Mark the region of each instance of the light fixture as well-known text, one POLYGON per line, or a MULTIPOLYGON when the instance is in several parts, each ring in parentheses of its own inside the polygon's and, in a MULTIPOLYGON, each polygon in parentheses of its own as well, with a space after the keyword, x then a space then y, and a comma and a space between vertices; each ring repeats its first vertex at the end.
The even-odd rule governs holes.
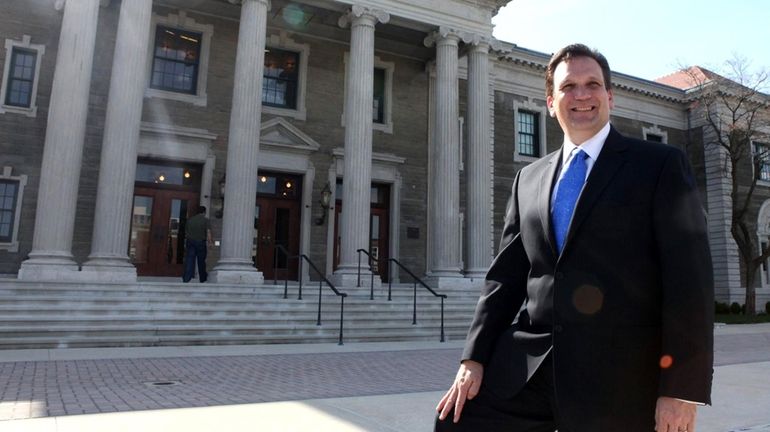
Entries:
POLYGON ((223 213, 225 196, 226 174, 223 173, 221 178, 218 183, 219 185, 219 190, 221 202, 218 209, 215 212, 215 217, 220 219, 223 217, 223 213))
POLYGON ((293 186, 292 185, 291 181, 287 181, 285 184, 286 188, 290 188, 289 189, 293 186))
POLYGON ((267 182, 267 178, 266 176, 262 176, 261 175, 260 180, 262 183, 266 183, 267 182))
POLYGON ((160 182, 164 182, 165 180, 165 175, 161 174, 158 177, 158 179, 160 182))
POLYGON ((332 195, 329 182, 327 182, 324 187, 321 191, 321 196, 319 202, 322 209, 322 216, 315 220, 316 225, 323 225, 326 221, 327 215, 330 208, 331 201, 332 195))
POLYGON ((189 170, 185 170, 183 174, 184 178, 189 179, 191 176, 191 174, 189 170))

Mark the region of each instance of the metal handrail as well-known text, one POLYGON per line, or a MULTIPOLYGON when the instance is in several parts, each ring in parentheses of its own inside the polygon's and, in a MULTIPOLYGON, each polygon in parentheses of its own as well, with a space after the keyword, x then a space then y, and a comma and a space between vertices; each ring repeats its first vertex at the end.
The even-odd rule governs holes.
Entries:
MULTIPOLYGON (((437 293, 431 288, 420 278, 413 273, 395 258, 388 258, 388 263, 392 262, 396 264, 413 278, 413 320, 412 325, 416 325, 416 314, 417 284, 418 282, 432 294, 436 297, 441 298, 441 327, 440 342, 445 342, 444 321, 444 301, 447 297, 447 295, 437 293)), ((391 292, 392 290, 392 278, 389 278, 388 287, 388 301, 392 300, 391 292)), ((390 270, 390 265, 389 263, 388 274, 393 274, 390 270)))
MULTIPOLYGON (((323 274, 314 264, 307 255, 303 254, 295 255, 289 255, 288 251, 281 245, 276 245, 276 250, 280 250, 286 255, 288 259, 299 259, 298 277, 299 281, 298 300, 302 300, 303 277, 302 276, 302 264, 305 260, 313 270, 317 273, 319 277, 318 306, 317 321, 316 325, 321 326, 321 321, 322 291, 324 281, 335 294, 340 298, 340 325, 338 345, 343 345, 344 302, 344 300, 347 294, 338 290, 323 274)), ((287 298, 287 290, 288 284, 286 275, 284 294, 284 298, 287 298)))
MULTIPOLYGON (((278 272, 278 256, 276 252, 281 251, 287 259, 287 264, 290 259, 297 259, 300 257, 297 255, 291 255, 290 253, 283 245, 277 244, 274 248, 274 262, 273 285, 276 285, 277 278, 278 272)), ((284 272, 284 299, 288 298, 288 265, 284 272)), ((298 300, 301 300, 301 289, 300 291, 298 300)), ((298 277, 301 278, 301 273, 298 277)))
MULTIPOLYGON (((344 310, 344 300, 347 294, 336 289, 336 288, 311 261, 305 254, 300 254, 299 271, 302 275, 302 260, 306 261, 310 266, 320 277, 319 283, 318 312, 317 325, 321 326, 321 303, 323 282, 325 282, 334 293, 336 295, 340 297, 341 304, 340 309, 340 329, 338 345, 343 345, 343 332, 344 310)), ((299 280, 299 288, 301 294, 302 284, 302 278, 300 275, 299 280)))
POLYGON ((368 259, 369 267, 371 275, 370 286, 370 300, 374 300, 373 294, 374 278, 374 274, 372 262, 372 257, 369 251, 362 249, 358 249, 358 270, 357 283, 357 287, 360 287, 361 271, 361 254, 362 252, 367 255, 368 259))

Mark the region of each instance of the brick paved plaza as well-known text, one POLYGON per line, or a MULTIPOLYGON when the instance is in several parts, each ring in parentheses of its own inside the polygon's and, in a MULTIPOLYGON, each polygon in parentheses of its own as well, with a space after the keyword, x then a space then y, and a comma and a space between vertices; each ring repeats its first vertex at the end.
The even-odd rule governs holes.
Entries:
MULTIPOLYGON (((6 351, 0 351, 0 431, 102 431, 94 422, 110 423, 113 415, 121 415, 123 430, 148 430, 146 424, 132 428, 130 421, 157 423, 157 417, 173 418, 174 422, 187 422, 185 426, 154 426, 161 431, 213 430, 200 421, 249 418, 249 425, 225 430, 309 430, 304 427, 274 426, 304 416, 321 431, 418 431, 430 427, 433 407, 455 373, 462 343, 426 343, 397 343, 293 345, 6 351), (36 420, 54 422, 43 427, 32 428, 36 420), (261 428, 253 429, 255 416, 261 428), (113 413, 106 416, 80 415, 113 413)), ((766 408, 770 402, 770 325, 717 327, 715 334, 715 377, 714 406, 702 408, 699 432, 770 431, 770 415, 766 408)))

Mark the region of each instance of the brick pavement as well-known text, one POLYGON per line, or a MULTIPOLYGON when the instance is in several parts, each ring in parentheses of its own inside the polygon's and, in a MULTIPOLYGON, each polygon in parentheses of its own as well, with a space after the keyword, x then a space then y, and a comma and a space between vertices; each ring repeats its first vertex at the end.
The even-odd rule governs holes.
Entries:
POLYGON ((194 407, 355 396, 409 393, 442 390, 456 371, 460 350, 456 349, 374 352, 194 357, 57 361, 28 361, 0 363, 0 421, 7 420, 67 415, 194 407), (171 385, 152 386, 151 382, 167 382, 171 385))
MULTIPOLYGON (((157 409, 220 406, 268 402, 384 395, 401 395, 445 390, 455 373, 460 352, 458 346, 443 348, 372 351, 356 351, 355 343, 344 348, 355 351, 335 352, 338 348, 329 346, 330 352, 294 351, 274 353, 243 354, 228 348, 204 347, 207 354, 158 358, 130 358, 93 360, 19 361, 0 362, 0 421, 5 420, 63 416, 76 414, 115 413, 157 409), (153 386, 148 383, 161 381, 172 383, 165 386, 153 386), (228 351, 230 355, 208 355, 228 351)), ((731 326, 718 328, 715 337, 715 366, 770 362, 770 325, 754 326, 731 326)), ((110 351, 114 354, 132 357, 131 349, 110 351)))

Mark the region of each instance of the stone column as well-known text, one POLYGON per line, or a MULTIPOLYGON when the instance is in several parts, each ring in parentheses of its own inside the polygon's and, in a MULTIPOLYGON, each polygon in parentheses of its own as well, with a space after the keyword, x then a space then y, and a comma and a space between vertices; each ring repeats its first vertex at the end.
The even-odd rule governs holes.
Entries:
POLYGON ((258 284, 263 282, 263 275, 254 268, 251 256, 257 187, 258 155, 261 122, 262 90, 267 12, 269 8, 269 0, 243 0, 240 21, 227 153, 225 196, 220 260, 211 273, 210 278, 213 282, 258 284))
POLYGON ((465 165, 467 178, 466 219, 466 242, 467 254, 465 276, 472 278, 483 278, 492 258, 492 203, 491 199, 492 183, 492 149, 490 131, 489 65, 488 61, 489 43, 482 41, 475 41, 468 49, 468 159, 465 165))
POLYGON ((78 266, 72 255, 72 246, 77 198, 88 107, 99 7, 99 0, 69 0, 65 4, 52 88, 44 146, 32 249, 27 260, 22 263, 18 277, 27 280, 70 280, 78 278, 78 266))
POLYGON ((147 81, 147 50, 150 34, 152 0, 133 0, 121 2, 114 59, 112 68, 99 174, 91 254, 88 261, 83 265, 83 276, 89 280, 118 281, 136 281, 136 269, 129 261, 127 250, 132 212, 137 153, 144 91, 147 81))
MULTIPOLYGON (((371 192, 372 121, 374 52, 374 29, 377 22, 385 23, 389 22, 389 15, 382 11, 362 7, 356 5, 338 21, 341 27, 351 26, 351 42, 346 87, 345 114, 345 147, 342 210, 340 229, 341 237, 341 252, 340 264, 334 276, 335 282, 344 285, 356 285, 358 262, 358 249, 369 250, 369 236, 371 192)), ((362 277, 362 283, 369 283, 371 277, 362 277)), ((367 262, 365 254, 362 258, 362 264, 367 262)), ((367 266, 366 271, 361 273, 371 275, 367 266)))
MULTIPOLYGON (((440 279, 462 278, 460 263, 459 174, 460 155, 459 140, 458 47, 461 36, 456 32, 442 28, 425 39, 426 46, 436 45, 436 74, 435 97, 433 104, 435 114, 434 135, 431 166, 432 188, 429 199, 431 218, 428 225, 432 254, 427 276, 440 279)), ((437 285, 442 286, 441 279, 437 285)))

